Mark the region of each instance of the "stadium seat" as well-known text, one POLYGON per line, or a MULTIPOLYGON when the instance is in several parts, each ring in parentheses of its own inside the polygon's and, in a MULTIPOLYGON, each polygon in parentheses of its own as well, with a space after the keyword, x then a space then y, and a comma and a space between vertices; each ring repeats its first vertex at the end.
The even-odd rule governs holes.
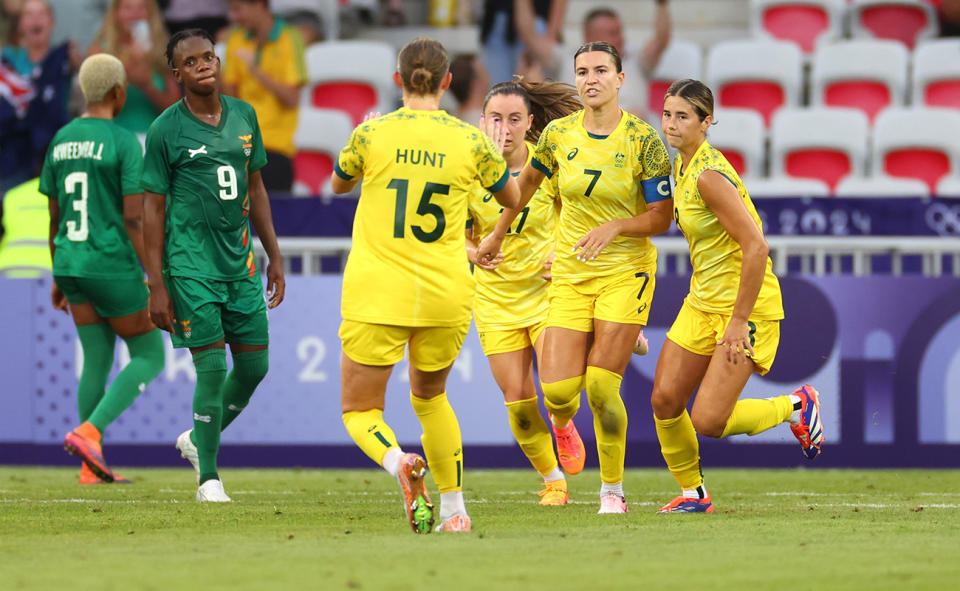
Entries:
POLYGON ((662 55, 658 65, 649 78, 648 93, 648 109, 652 119, 658 119, 661 112, 665 93, 673 81, 686 78, 701 79, 702 75, 703 61, 701 47, 695 43, 684 41, 672 41, 662 55))
POLYGON ((796 43, 806 55, 811 54, 819 44, 837 39, 842 35, 844 13, 846 0, 750 0, 750 20, 751 32, 754 37, 776 39, 796 43))
POLYGON ((367 113, 374 111, 385 113, 394 110, 397 104, 398 91, 393 82, 392 75, 396 68, 396 51, 385 42, 352 40, 348 41, 333 41, 314 44, 306 49, 306 61, 308 72, 308 82, 301 92, 301 106, 342 110, 349 114, 355 124, 359 124, 367 113))
POLYGON ((795 178, 815 178, 823 181, 834 190, 840 180, 848 176, 864 177, 866 172, 869 124, 865 115, 857 109, 824 107, 801 109, 782 109, 775 115, 771 131, 771 175, 784 175, 795 178))
POLYGON ((341 149, 345 146, 354 127, 352 120, 346 113, 338 110, 310 108, 302 108, 299 113, 297 129, 294 136, 294 143, 298 151, 293 161, 294 173, 293 194, 299 196, 330 195, 329 180, 333 173, 334 163, 341 149))
POLYGON ((708 141, 723 154, 742 178, 760 177, 765 176, 765 156, 764 149, 765 131, 763 118, 754 110, 731 108, 716 109, 714 119, 717 123, 708 130, 708 141))
POLYGON ((896 197, 929 197, 930 189, 925 182, 916 179, 892 177, 882 174, 874 177, 864 178, 849 177, 841 181, 836 187, 835 196, 839 198, 873 198, 896 197))
POLYGON ((912 49, 918 40, 936 37, 939 32, 939 24, 935 9, 931 3, 920 0, 854 0, 850 4, 848 10, 851 34, 855 38, 871 37, 881 39, 888 39, 897 41, 912 49))
POLYGON ((914 52, 911 92, 912 104, 916 106, 936 106, 960 109, 960 39, 943 39, 921 43, 914 52))
POLYGON ((888 109, 879 115, 874 126, 872 148, 872 176, 883 174, 922 180, 927 184, 929 192, 934 193, 938 183, 944 176, 960 174, 960 144, 957 140, 960 135, 960 114, 951 109, 937 108, 915 108, 911 109, 888 109))
POLYGON ((936 188, 935 195, 941 197, 947 197, 956 198, 960 197, 960 176, 952 176, 948 175, 939 181, 936 188))
POLYGON ((745 41, 728 41, 715 44, 708 53, 706 69, 707 82, 713 90, 717 104, 726 107, 735 107, 753 109, 762 115, 766 125, 770 123, 773 113, 781 107, 799 105, 802 85, 802 57, 799 47, 792 42, 768 40, 749 40, 745 41))
POLYGON ((815 179, 800 179, 785 177, 773 177, 761 179, 752 179, 746 185, 747 190, 751 197, 760 198, 793 197, 827 197, 831 194, 829 186, 822 181, 815 179))
POLYGON ((812 70, 812 105, 819 106, 852 107, 862 110, 872 121, 881 110, 890 106, 902 106, 905 102, 909 53, 901 43, 887 40, 850 40, 822 46, 815 52, 812 70))

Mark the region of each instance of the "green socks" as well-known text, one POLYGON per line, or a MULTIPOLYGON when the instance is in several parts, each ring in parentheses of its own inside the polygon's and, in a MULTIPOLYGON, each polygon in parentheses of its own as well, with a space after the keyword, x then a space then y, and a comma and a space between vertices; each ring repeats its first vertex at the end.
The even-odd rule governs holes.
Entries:
POLYGON ((197 378, 193 404, 194 420, 193 440, 197 447, 200 471, 199 485, 210 479, 219 479, 217 471, 217 456, 219 448, 223 404, 222 391, 226 373, 226 353, 224 349, 209 349, 196 353, 193 357, 197 378))
POLYGON ((233 354, 233 368, 227 377, 223 387, 223 406, 221 422, 221 431, 225 430, 247 405, 256 387, 266 375, 269 367, 269 358, 268 349, 233 354))
MULTIPOLYGON (((87 421, 105 394, 105 388, 107 379, 113 364, 116 334, 106 322, 97 324, 76 326, 83 353, 83 366, 78 385, 78 414, 81 423, 87 421)), ((97 428, 102 432, 102 427, 97 428)))
MULTIPOLYGON (((165 360, 164 347, 160 329, 154 329, 153 331, 125 340, 130 352, 130 362, 120 371, 87 419, 91 423, 102 433, 124 410, 129 407, 149 382, 153 380, 163 369, 165 360)), ((109 368, 112 363, 112 345, 111 354, 109 368)))

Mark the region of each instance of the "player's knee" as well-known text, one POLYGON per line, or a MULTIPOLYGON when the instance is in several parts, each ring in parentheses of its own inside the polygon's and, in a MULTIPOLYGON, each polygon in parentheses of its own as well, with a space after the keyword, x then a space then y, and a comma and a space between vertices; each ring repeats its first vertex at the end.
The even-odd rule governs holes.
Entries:
POLYGON ((136 359, 140 361, 145 373, 143 377, 151 380, 161 373, 165 364, 165 350, 161 330, 155 329, 148 333, 126 340, 127 346, 131 356, 131 360, 136 359))
POLYGON ((720 438, 725 430, 726 424, 728 417, 724 417, 715 413, 695 412, 690 417, 696 431, 703 436, 714 438, 720 438))
POLYGON ((684 407, 683 401, 676 396, 655 385, 651 397, 651 404, 655 417, 662 420, 674 418, 682 414, 684 407))
POLYGON ((579 376, 555 382, 541 382, 541 388, 544 394, 545 401, 557 407, 569 405, 571 401, 579 399, 579 395, 584 386, 584 376, 579 376))
POLYGON ((235 377, 239 381, 249 387, 255 387, 264 379, 268 372, 269 368, 269 357, 268 350, 264 349, 259 351, 240 353, 233 356, 235 377))

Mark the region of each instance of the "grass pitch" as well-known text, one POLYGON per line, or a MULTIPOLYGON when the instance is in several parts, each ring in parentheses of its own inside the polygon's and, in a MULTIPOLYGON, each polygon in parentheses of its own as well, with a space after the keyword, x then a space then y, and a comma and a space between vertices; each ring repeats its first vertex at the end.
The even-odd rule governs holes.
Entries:
POLYGON ((597 516, 599 476, 594 470, 569 478, 572 504, 559 508, 538 507, 539 478, 531 471, 467 471, 466 499, 475 528, 472 534, 413 535, 403 518, 398 487, 384 472, 371 470, 224 470, 223 476, 232 505, 195 504, 192 470, 130 468, 119 472, 137 481, 132 485, 77 486, 75 469, 0 467, 0 589, 235 589, 582 589, 782 589, 789 588, 856 589, 954 589, 960 576, 960 471, 710 470, 707 481, 718 512, 712 515, 656 515, 656 509, 677 494, 667 470, 629 470, 625 482, 630 514, 597 516))

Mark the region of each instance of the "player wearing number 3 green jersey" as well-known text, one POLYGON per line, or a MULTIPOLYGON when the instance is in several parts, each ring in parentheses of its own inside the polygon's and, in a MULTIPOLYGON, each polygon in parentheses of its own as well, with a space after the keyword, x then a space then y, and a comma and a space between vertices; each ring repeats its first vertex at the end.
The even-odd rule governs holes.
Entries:
POLYGON ((366 121, 356 129, 337 160, 332 190, 343 194, 363 180, 353 233, 353 245, 344 274, 340 336, 342 341, 341 375, 343 419, 348 432, 366 454, 400 480, 410 525, 418 533, 429 532, 435 517, 422 479, 426 468, 422 457, 403 453, 382 415, 387 378, 409 342, 411 402, 423 428, 422 445, 441 495, 440 528, 444 531, 470 531, 470 523, 462 497, 463 457, 459 423, 447 399, 445 382, 468 329, 474 287, 466 255, 464 231, 469 193, 477 181, 503 205, 515 205, 519 191, 496 147, 483 132, 439 110, 440 97, 451 82, 447 52, 437 41, 421 38, 408 43, 400 52, 394 82, 403 88, 404 108, 366 121))
POLYGON ((151 286, 151 316, 159 327, 171 331, 175 347, 189 347, 198 373, 193 408, 194 428, 181 434, 176 446, 195 467, 199 485, 197 501, 229 502, 218 474, 216 462, 221 431, 243 410, 268 368, 268 324, 262 284, 256 264, 249 227, 253 223, 270 259, 267 269, 269 308, 282 302, 285 287, 280 255, 260 171, 267 161, 255 112, 249 103, 218 94, 219 59, 214 53, 213 39, 205 31, 194 29, 176 33, 167 46, 167 57, 176 79, 184 85, 186 97, 165 110, 152 124, 147 134, 143 181, 146 197, 146 264, 151 286), (225 343, 230 343, 234 364, 228 376, 226 370, 225 343))

